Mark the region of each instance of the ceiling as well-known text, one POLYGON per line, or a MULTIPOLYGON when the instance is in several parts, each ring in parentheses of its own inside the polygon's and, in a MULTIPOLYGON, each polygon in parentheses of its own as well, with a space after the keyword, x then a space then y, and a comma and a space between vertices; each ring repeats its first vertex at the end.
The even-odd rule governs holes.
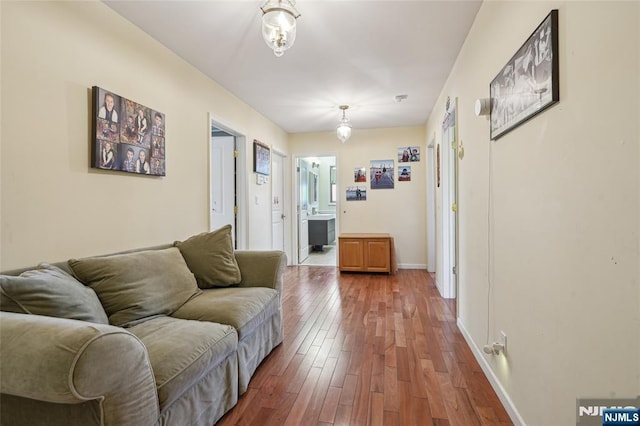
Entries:
POLYGON ((454 0, 434 1, 430 0, 394 1, 360 0, 299 0, 296 6, 301 15, 298 21, 297 37, 294 46, 278 59, 261 37, 261 1, 245 0, 184 1, 104 0, 107 5, 289 133, 328 131, 334 130, 341 116, 338 106, 344 103, 350 105, 347 115, 355 129, 376 128, 423 125, 429 116, 481 4, 481 0, 464 1, 454 0), (409 95, 406 100, 397 103, 394 98, 401 94, 409 95))

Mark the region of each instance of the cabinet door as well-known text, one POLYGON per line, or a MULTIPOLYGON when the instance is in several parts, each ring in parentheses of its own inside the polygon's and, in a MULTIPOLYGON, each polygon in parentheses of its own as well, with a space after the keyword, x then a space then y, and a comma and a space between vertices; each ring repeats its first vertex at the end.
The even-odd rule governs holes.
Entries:
POLYGON ((326 241, 327 231, 327 222, 320 220, 309 220, 309 227, 308 225, 309 233, 309 244, 313 246, 320 245, 325 245, 329 243, 326 241))
POLYGON ((340 259, 340 271, 360 271, 364 270, 364 253, 363 240, 357 239, 339 239, 340 259))
POLYGON ((335 219, 332 219, 327 222, 327 244, 333 244, 335 241, 335 219))
POLYGON ((365 260, 366 270, 372 272, 390 272, 390 244, 388 239, 369 239, 364 241, 366 245, 365 250, 365 260))

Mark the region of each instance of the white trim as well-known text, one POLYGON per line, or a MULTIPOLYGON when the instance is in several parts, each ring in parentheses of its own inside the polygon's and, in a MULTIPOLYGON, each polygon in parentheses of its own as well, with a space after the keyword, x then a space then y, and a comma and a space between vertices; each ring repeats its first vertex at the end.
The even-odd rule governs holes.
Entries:
POLYGON ((272 155, 271 160, 273 164, 276 157, 280 158, 280 176, 276 179, 273 165, 272 164, 271 171, 272 175, 270 180, 271 186, 271 198, 270 202, 272 206, 271 209, 271 221, 272 225, 271 230, 271 241, 272 249, 277 249, 273 246, 274 240, 273 226, 274 216, 273 204, 274 192, 274 183, 278 178, 280 181, 280 188, 283 199, 284 197, 283 203, 285 207, 278 212, 282 215, 281 219, 282 225, 282 251, 286 252, 286 218, 288 218, 288 214, 286 212, 286 199, 285 176, 287 171, 286 168, 286 154, 272 148, 272 155))
MULTIPOLYGON (((290 177, 288 172, 290 165, 291 158, 290 155, 271 146, 273 154, 281 156, 283 161, 282 164, 283 194, 285 206, 290 206, 292 202, 289 191, 287 191, 291 184, 290 177)), ((292 260, 292 249, 291 234, 292 226, 290 220, 292 222, 291 209, 287 207, 283 211, 285 216, 284 221, 284 250, 287 257, 287 264, 290 265, 292 260)))
POLYGON ((437 276, 435 276, 434 281, 435 284, 437 289, 438 289, 440 295, 442 298, 443 288, 441 283, 440 285, 440 283, 437 276))
MULTIPOLYGON (((452 255, 455 251, 455 242, 452 238, 453 217, 451 209, 452 203, 452 193, 451 188, 453 184, 451 171, 452 153, 452 136, 450 132, 454 132, 456 128, 448 127, 442 130, 442 138, 440 146, 441 199, 440 212, 440 229, 442 234, 441 269, 440 280, 441 286, 438 287, 441 296, 446 299, 452 299, 456 298, 454 277, 452 271, 456 259, 452 255)), ((445 117, 450 113, 449 109, 445 113, 445 117)))
POLYGON ((427 269, 427 265, 425 264, 398 264, 398 269, 414 269, 425 270, 427 269))
POLYGON ((486 359, 483 351, 478 348, 465 327, 460 317, 457 320, 457 325, 460 331, 475 357, 492 387, 505 408, 506 411, 514 425, 518 425, 527 426, 523 418, 522 418, 515 405, 502 385, 489 364, 486 359))
MULTIPOLYGON (((211 127, 214 126, 236 137, 236 149, 238 153, 236 160, 236 200, 238 209, 236 233, 237 231, 237 249, 246 249, 248 240, 249 219, 248 210, 249 202, 248 204, 247 177, 247 163, 246 159, 247 153, 247 138, 246 133, 235 129, 226 124, 213 114, 209 112, 208 131, 207 141, 209 148, 209 158, 211 154, 211 127)), ((210 182, 208 182, 208 188, 209 206, 211 203, 210 182)), ((211 179, 211 163, 209 159, 209 180, 211 179)))
POLYGON ((288 158, 289 155, 284 152, 277 149, 273 147, 271 147, 273 153, 277 154, 284 158, 288 158))
POLYGON ((435 143, 435 132, 433 138, 427 147, 427 206, 427 271, 435 273, 436 271, 436 252, 437 248, 436 243, 436 189, 435 156, 435 151, 434 147, 435 143))
MULTIPOLYGON (((291 255, 288 259, 289 265, 299 265, 299 235, 298 237, 299 228, 298 224, 299 184, 297 169, 300 160, 311 157, 334 157, 337 172, 336 183, 340 189, 339 172, 339 157, 337 151, 328 151, 314 152, 312 153, 304 153, 306 152, 292 154, 291 159, 291 194, 290 209, 292 218, 290 227, 291 233, 291 255)), ((335 204, 336 208, 335 212, 336 216, 335 220, 336 240, 339 233, 340 217, 340 196, 335 204)), ((339 245, 336 243, 336 267, 338 266, 339 252, 339 245)))

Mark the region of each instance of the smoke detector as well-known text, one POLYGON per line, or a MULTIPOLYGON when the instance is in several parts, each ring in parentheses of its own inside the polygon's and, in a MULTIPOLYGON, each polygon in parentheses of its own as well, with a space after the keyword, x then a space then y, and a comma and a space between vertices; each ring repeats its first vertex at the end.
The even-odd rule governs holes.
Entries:
POLYGON ((399 103, 408 98, 408 95, 406 94, 399 94, 394 97, 394 100, 399 103))

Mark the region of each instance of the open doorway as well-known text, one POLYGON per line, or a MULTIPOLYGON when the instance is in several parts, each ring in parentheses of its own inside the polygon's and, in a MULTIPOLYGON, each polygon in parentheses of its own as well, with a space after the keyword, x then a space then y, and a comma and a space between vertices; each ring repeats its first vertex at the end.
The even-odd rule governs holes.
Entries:
POLYGON ((336 249, 338 196, 337 189, 337 167, 335 155, 327 155, 323 156, 303 156, 295 158, 296 166, 297 239, 297 254, 298 264, 309 265, 337 266, 337 247, 336 249))
POLYGON ((232 224, 232 235, 236 249, 242 249, 246 247, 246 213, 244 172, 246 165, 245 157, 246 145, 246 137, 210 117, 210 150, 209 167, 210 171, 209 188, 210 209, 209 214, 209 230, 217 229, 228 224, 232 224))

